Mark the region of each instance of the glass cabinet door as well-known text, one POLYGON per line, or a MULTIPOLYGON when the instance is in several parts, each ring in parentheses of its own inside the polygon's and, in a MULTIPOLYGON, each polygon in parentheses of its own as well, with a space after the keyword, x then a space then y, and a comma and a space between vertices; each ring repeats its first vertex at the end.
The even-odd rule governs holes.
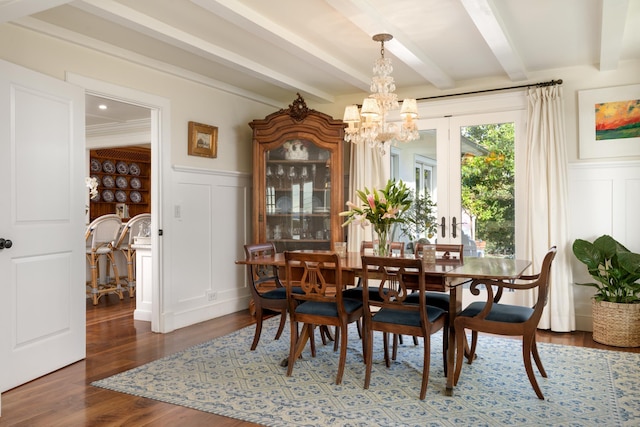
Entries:
POLYGON ((266 239, 275 243, 277 251, 304 249, 331 249, 331 173, 330 164, 331 152, 305 139, 292 139, 287 141, 273 149, 266 151, 264 156, 265 186, 264 202, 266 218, 266 239))

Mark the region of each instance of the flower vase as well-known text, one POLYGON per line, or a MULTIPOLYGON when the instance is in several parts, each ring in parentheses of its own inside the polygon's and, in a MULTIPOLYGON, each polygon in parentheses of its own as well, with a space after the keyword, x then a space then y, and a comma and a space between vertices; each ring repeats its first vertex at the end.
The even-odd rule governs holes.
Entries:
POLYGON ((391 255, 389 236, 390 236, 390 225, 383 225, 378 227, 374 226, 372 228, 372 235, 373 248, 374 256, 386 257, 391 255))

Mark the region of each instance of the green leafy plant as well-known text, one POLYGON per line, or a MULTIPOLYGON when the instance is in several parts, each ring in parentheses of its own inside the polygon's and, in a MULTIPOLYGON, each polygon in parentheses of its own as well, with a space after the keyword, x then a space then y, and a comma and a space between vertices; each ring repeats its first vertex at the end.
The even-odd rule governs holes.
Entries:
POLYGON ((640 254, 632 253, 609 235, 603 235, 596 239, 593 243, 580 239, 575 240, 573 244, 573 252, 577 259, 586 265, 589 273, 596 281, 595 283, 578 283, 579 285, 595 287, 598 291, 594 297, 597 301, 603 301, 621 303, 633 303, 640 302, 640 260, 640 254))
POLYGON ((400 226, 402 233, 414 241, 420 239, 424 233, 430 240, 435 234, 437 230, 437 219, 435 213, 436 204, 432 200, 428 192, 424 192, 426 193, 415 198, 404 216, 404 221, 400 226))

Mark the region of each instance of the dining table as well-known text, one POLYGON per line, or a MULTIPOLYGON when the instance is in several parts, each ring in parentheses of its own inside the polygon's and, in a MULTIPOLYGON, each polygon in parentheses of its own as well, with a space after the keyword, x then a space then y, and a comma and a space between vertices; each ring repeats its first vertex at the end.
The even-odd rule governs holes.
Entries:
MULTIPOLYGON (((455 361, 456 341, 454 325, 455 317, 462 309, 462 297, 464 284, 473 280, 490 279, 505 281, 511 281, 520 278, 531 265, 531 261, 507 258, 489 257, 467 257, 462 260, 458 259, 437 259, 435 263, 424 263, 425 287, 427 291, 449 292, 449 340, 447 352, 447 370, 449 374, 446 382, 445 395, 453 396, 453 376, 455 361)), ((362 276, 362 262, 360 252, 347 252, 346 256, 342 257, 340 262, 343 274, 342 282, 344 286, 352 286, 356 284, 356 278, 362 276)), ((235 262, 240 265, 270 265, 278 268, 282 278, 284 278, 286 265, 284 253, 278 253, 271 255, 257 257, 250 260, 243 259, 235 262)), ((327 251, 310 251, 314 252, 329 252, 327 251)))

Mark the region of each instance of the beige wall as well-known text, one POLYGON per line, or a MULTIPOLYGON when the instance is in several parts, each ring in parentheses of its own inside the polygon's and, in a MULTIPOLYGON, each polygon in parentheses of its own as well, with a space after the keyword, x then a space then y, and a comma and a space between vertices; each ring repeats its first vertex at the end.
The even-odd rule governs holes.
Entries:
POLYGON ((117 85, 131 88, 168 99, 171 104, 171 164, 198 168, 248 172, 252 170, 251 129, 247 124, 255 118, 261 118, 277 110, 274 106, 265 105, 174 76, 33 32, 10 24, 1 24, 0 29, 0 58, 39 72, 64 80, 66 71, 117 85), (189 120, 218 126, 218 157, 214 159, 187 156, 187 129, 189 120))

